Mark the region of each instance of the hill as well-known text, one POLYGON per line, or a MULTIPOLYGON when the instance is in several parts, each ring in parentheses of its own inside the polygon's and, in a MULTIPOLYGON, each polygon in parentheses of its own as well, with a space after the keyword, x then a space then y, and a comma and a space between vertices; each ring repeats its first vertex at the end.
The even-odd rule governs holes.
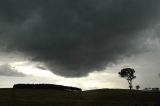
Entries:
POLYGON ((133 90, 133 91, 118 89, 106 89, 92 90, 80 92, 60 91, 48 89, 14 89, 10 88, 12 89, 0 89, 0 106, 160 106, 160 100, 159 102, 160 94, 159 92, 149 92, 139 91, 133 90))
POLYGON ((81 88, 74 87, 68 86, 59 85, 51 84, 16 84, 12 87, 15 89, 49 89, 63 91, 82 91, 81 88))

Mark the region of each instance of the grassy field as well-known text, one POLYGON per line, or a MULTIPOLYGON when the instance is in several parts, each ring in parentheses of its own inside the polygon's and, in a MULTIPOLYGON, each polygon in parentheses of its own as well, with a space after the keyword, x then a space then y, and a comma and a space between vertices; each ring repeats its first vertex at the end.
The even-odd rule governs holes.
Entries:
POLYGON ((160 93, 158 92, 148 92, 136 91, 109 89, 94 90, 79 92, 74 92, 47 90, 30 90, 10 89, 0 89, 0 106, 160 106, 160 93))

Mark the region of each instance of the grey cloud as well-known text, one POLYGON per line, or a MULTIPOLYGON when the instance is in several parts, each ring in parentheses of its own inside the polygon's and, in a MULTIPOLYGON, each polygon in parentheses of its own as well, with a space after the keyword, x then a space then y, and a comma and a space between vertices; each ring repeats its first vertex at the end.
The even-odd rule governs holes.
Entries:
POLYGON ((39 65, 37 65, 36 68, 43 70, 48 70, 45 66, 39 65))
POLYGON ((96 70, 99 71, 105 69, 106 66, 117 61, 119 59, 123 57, 130 56, 137 53, 141 52, 144 46, 145 38, 149 38, 149 35, 140 35, 139 33, 144 30, 148 28, 152 28, 159 18, 158 10, 159 12, 160 1, 156 0, 139 0, 141 1, 133 0, 80 0, 45 0, 47 1, 39 0, 13 0, 15 1, 7 0, 0 0, 0 21, 4 26, 0 26, 1 30, 0 35, 1 39, 1 44, 5 45, 8 50, 13 51, 13 50, 21 52, 31 57, 33 61, 37 61, 43 63, 47 67, 54 73, 60 75, 70 77, 78 77, 87 75, 88 73, 96 70))
POLYGON ((17 71, 17 70, 13 68, 9 65, 7 64, 2 64, 4 65, 0 65, 0 76, 10 76, 19 77, 23 77, 26 75, 22 73, 17 71))

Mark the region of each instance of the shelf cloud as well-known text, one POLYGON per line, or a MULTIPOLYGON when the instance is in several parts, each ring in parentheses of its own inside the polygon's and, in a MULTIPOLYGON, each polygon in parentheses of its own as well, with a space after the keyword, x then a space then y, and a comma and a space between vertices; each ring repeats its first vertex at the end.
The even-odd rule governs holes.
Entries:
POLYGON ((54 73, 62 76, 69 77, 78 77, 85 76, 89 73, 93 71, 100 71, 105 69, 110 63, 114 63, 123 57, 129 56, 145 51, 145 40, 151 36, 149 35, 140 34, 140 32, 153 28, 155 24, 159 21, 159 12, 160 1, 158 0, 99 0, 31 0, 1 0, 0 3, 0 46, 3 50, 8 52, 17 51, 26 54, 32 61, 39 62, 43 63, 46 67, 54 73))

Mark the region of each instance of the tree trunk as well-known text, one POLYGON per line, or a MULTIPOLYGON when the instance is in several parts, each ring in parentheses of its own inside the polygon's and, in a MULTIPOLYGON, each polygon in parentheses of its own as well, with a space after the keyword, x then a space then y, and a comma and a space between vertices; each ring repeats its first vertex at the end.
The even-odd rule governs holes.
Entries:
POLYGON ((132 90, 133 86, 132 85, 132 81, 130 80, 128 80, 130 90, 132 90))

